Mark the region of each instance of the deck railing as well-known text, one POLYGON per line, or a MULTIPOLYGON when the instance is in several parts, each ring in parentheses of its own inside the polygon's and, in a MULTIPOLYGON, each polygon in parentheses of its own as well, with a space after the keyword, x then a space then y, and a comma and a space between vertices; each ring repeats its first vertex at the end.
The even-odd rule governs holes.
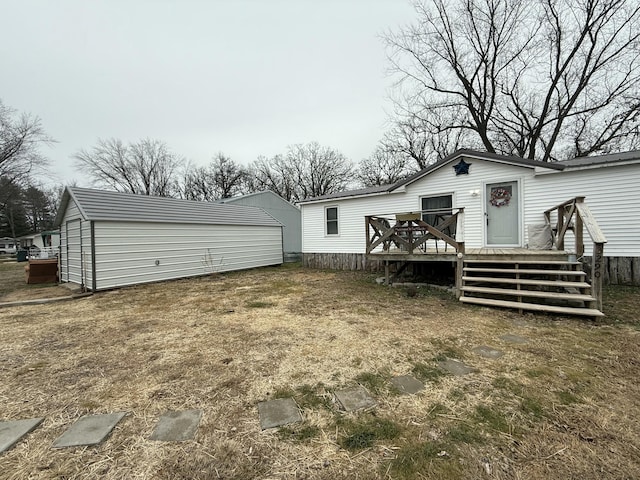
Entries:
POLYGON ((365 216, 366 240, 366 253, 370 254, 381 247, 383 252, 389 252, 392 246, 399 249, 408 254, 426 252, 430 240, 434 240, 434 246, 437 251, 441 240, 445 251, 451 246, 456 253, 464 253, 464 242, 456 239, 462 237, 463 219, 464 208, 427 210, 395 214, 365 216))
POLYGON ((555 237, 554 241, 558 250, 564 250, 565 244, 565 237, 568 231, 573 231, 575 240, 575 247, 577 259, 584 255, 584 230, 586 230, 593 244, 591 268, 591 282, 592 296, 596 298, 598 310, 602 310, 602 296, 604 245, 607 241, 590 209, 584 201, 584 197, 575 197, 544 212, 546 222, 550 224, 555 237))

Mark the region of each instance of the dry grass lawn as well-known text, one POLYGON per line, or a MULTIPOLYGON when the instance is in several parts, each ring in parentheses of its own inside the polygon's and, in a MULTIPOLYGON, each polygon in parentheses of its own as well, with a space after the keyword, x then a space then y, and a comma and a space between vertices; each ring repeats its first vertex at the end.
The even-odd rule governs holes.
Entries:
POLYGON ((640 478, 640 351, 639 288, 608 288, 605 308, 609 316, 600 324, 582 320, 466 306, 443 292, 422 290, 416 295, 374 284, 372 276, 359 273, 306 270, 294 265, 115 290, 70 302, 0 309, 0 420, 45 416, 43 424, 14 448, 0 456, 0 477, 6 479, 412 479, 483 478, 508 479, 567 479, 640 478), (54 450, 49 446, 81 414, 129 411, 105 443, 97 447, 54 450), (204 415, 194 441, 163 443, 147 440, 159 416, 167 410, 203 409, 204 415), (294 396, 305 422, 288 428, 260 431, 256 403, 281 396, 294 396), (347 414, 337 411, 332 391, 357 384, 365 386, 379 401, 374 411, 347 414), (426 390, 415 396, 399 395, 387 382, 392 376, 411 373, 426 382, 426 390), (479 372, 462 377, 447 375, 436 367, 438 359, 453 357, 477 368, 479 372), (505 356, 492 361, 473 354, 472 347, 487 345, 504 350, 505 356), (508 344, 499 338, 512 333, 531 339, 527 344, 508 344))

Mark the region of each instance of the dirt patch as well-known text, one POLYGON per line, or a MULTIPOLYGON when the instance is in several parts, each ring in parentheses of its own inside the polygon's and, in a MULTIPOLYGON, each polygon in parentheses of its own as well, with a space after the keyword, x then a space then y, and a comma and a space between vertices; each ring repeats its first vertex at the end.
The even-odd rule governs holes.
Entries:
POLYGON ((70 296, 72 292, 67 288, 54 283, 26 285, 24 268, 28 263, 11 261, 0 263, 0 303, 47 298, 70 296))
POLYGON ((67 303, 0 309, 0 397, 3 420, 44 416, 46 421, 22 443, 0 457, 1 479, 232 478, 332 479, 339 478, 640 478, 638 422, 640 332, 637 321, 627 317, 640 299, 640 290, 608 290, 612 314, 606 324, 544 315, 520 315, 514 312, 463 305, 446 293, 421 289, 411 298, 402 290, 376 285, 371 276, 356 273, 316 271, 286 266, 120 289, 67 303), (81 414, 130 411, 105 444, 94 448, 50 450, 52 441, 81 414), (147 440, 158 418, 166 410, 202 409, 204 413, 195 441, 167 444, 147 440), (257 402, 292 395, 301 409, 304 423, 283 429, 260 431, 257 402), (360 384, 374 394, 378 403, 371 412, 339 413, 332 392, 360 384), (425 382, 425 390, 414 396, 399 395, 387 380, 410 373, 425 382), (437 364, 444 358, 455 358, 477 368, 479 372, 456 378, 439 370, 437 364), (491 345, 506 353, 498 359, 487 359, 471 352, 477 345, 491 345), (528 344, 508 344, 499 339, 509 333, 529 338, 528 344))

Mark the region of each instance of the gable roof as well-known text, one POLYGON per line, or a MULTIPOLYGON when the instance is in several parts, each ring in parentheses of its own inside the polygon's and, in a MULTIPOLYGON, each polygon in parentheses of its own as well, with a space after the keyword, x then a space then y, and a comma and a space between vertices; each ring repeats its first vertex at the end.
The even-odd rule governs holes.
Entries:
POLYGON ((68 204, 72 199, 86 221, 128 221, 162 223, 240 225, 281 226, 279 222, 259 207, 254 207, 193 201, 163 197, 159 197, 75 187, 67 187, 64 191, 55 221, 55 226, 60 226, 64 217, 68 204))
POLYGON ((293 204, 274 192, 270 190, 265 190, 263 191, 257 192, 226 198, 221 199, 216 201, 216 203, 223 203, 225 204, 242 202, 244 200, 256 197, 269 196, 277 200, 285 206, 289 207, 294 210, 298 210, 300 209, 293 204))
POLYGON ((515 156, 508 156, 465 149, 457 151, 450 155, 441 159, 421 170, 393 184, 370 187, 362 189, 347 191, 305 199, 300 202, 300 204, 326 200, 360 196, 387 193, 391 193, 420 179, 438 169, 449 164, 458 159, 463 158, 476 159, 525 167, 528 168, 543 168, 555 170, 562 170, 566 167, 557 163, 549 163, 525 159, 515 156))

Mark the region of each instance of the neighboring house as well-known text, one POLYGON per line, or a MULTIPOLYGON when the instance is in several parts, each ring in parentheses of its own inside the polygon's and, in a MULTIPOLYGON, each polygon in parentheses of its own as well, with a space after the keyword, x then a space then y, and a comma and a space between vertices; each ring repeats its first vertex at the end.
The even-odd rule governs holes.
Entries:
POLYGON ((219 200, 220 203, 260 207, 280 222, 283 226, 283 243, 284 247, 285 261, 300 261, 302 249, 301 230, 301 216, 300 209, 287 201, 278 195, 271 191, 264 191, 235 197, 219 200))
POLYGON ((28 255, 43 258, 48 258, 57 255, 59 251, 60 241, 60 232, 57 230, 51 230, 22 236, 18 238, 20 250, 21 249, 30 251, 28 255))
POLYGON ((60 281, 79 284, 92 291, 143 283, 279 264, 283 263, 282 225, 260 208, 199 202, 72 187, 66 187, 55 222, 61 231, 60 281))
MULTIPOLYGON (((306 199, 301 202, 303 242, 302 247, 304 264, 346 269, 367 268, 374 260, 381 247, 367 255, 368 240, 365 231, 365 216, 394 215, 398 213, 442 209, 459 212, 456 225, 449 231, 466 248, 465 257, 475 249, 526 249, 529 245, 528 228, 546 223, 544 211, 576 197, 582 197, 606 238, 604 266, 606 279, 612 283, 640 283, 640 151, 574 159, 555 163, 545 163, 508 156, 462 150, 393 185, 370 188, 306 199)), ((585 257, 592 255, 592 242, 585 236, 585 257)), ((569 238, 564 248, 569 253, 575 240, 569 238)), ((422 212, 422 220, 431 224, 428 212, 422 212)))
POLYGON ((16 243, 14 239, 10 237, 0 237, 0 254, 16 254, 16 243))

